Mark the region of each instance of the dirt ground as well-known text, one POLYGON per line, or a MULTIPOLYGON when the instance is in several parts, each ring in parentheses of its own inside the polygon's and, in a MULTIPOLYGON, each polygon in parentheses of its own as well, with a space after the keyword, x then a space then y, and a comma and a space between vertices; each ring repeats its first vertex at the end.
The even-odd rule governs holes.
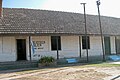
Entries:
POLYGON ((48 73, 42 74, 38 74, 31 77, 27 77, 16 79, 19 80, 101 80, 105 77, 109 76, 109 75, 105 73, 99 72, 91 68, 87 69, 83 68, 81 69, 71 68, 66 68, 62 70, 58 70, 48 73))
POLYGON ((87 67, 72 66, 68 67, 65 67, 55 68, 39 69, 27 71, 11 72, 1 72, 0 75, 0 80, 120 80, 120 67, 87 67))

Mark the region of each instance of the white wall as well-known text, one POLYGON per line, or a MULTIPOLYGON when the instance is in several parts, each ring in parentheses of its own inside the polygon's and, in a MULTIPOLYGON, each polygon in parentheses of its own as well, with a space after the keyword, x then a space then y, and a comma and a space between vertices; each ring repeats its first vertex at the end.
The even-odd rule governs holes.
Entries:
POLYGON ((9 61, 15 61, 16 59, 16 53, 15 42, 15 38, 13 37, 0 37, 0 62, 9 61))
MULTIPOLYGON (((26 52, 27 60, 31 59, 30 58, 29 49, 29 37, 18 36, 16 37, 0 37, 0 62, 9 61, 16 61, 17 57, 16 44, 16 39, 26 39, 26 52)), ((60 58, 73 57, 79 57, 80 52, 79 51, 79 36, 61 36, 61 50, 59 52, 59 56, 60 58)), ((32 41, 44 42, 43 41, 46 43, 41 43, 41 45, 35 49, 35 53, 34 54, 31 48, 31 51, 32 60, 37 60, 41 58, 43 56, 52 56, 56 58, 57 58, 57 51, 51 51, 51 36, 32 36, 32 41)), ((89 56, 93 56, 102 55, 102 51, 101 40, 100 36, 90 36, 90 49, 88 50, 89 52, 89 56)), ((115 53, 115 37, 111 36, 113 37, 110 37, 111 45, 111 52, 114 53, 115 53)), ((81 51, 82 57, 85 57, 86 55, 86 50, 82 49, 82 36, 81 38, 81 51)))
POLYGON ((113 36, 110 37, 111 50, 111 54, 116 54, 116 50, 115 43, 115 37, 113 36))
MULTIPOLYGON (((41 45, 39 47, 37 47, 37 49, 35 49, 35 52, 33 53, 33 50, 31 50, 31 53, 32 53, 32 60, 37 60, 40 59, 42 56, 52 56, 56 58, 56 51, 51 51, 51 39, 50 36, 32 36, 32 41, 40 41, 40 42, 45 42, 45 43, 43 43, 43 44, 41 43, 41 45)), ((36 47, 35 48, 36 48, 36 47)))
MULTIPOLYGON (((90 36, 90 49, 88 49, 88 54, 90 56, 97 56, 102 55, 102 51, 101 38, 98 36, 90 36)), ((82 50, 82 57, 85 57, 87 54, 86 53, 86 49, 80 49, 82 50)), ((81 45, 82 43, 82 38, 81 40, 81 45)), ((81 47, 82 48, 82 44, 81 47)))
MULTIPOLYGON (((78 38, 80 37, 76 36, 61 36, 61 50, 59 50, 59 58, 72 57, 79 57, 79 40, 78 42, 79 39, 78 38)), ((35 60, 39 59, 43 56, 52 56, 56 58, 57 58, 57 51, 52 51, 51 48, 51 37, 49 36, 32 36, 32 41, 45 41, 45 44, 40 45, 44 48, 42 49, 35 49, 35 53, 32 53, 32 59, 35 60)), ((31 51, 33 52, 32 49, 31 51)))
MULTIPOLYGON (((79 47, 79 36, 61 36, 61 50, 59 50, 59 57, 62 58, 74 57, 78 57, 80 56, 79 47)), ((32 41, 45 41, 45 44, 40 45, 44 48, 42 49, 35 49, 35 53, 33 54, 32 52, 32 60, 37 60, 41 58, 43 56, 52 56, 56 58, 57 58, 57 51, 51 51, 51 37, 49 36, 32 36, 32 41)), ((89 56, 95 56, 102 55, 102 52, 101 39, 99 36, 90 36, 90 43, 89 56)), ((84 49, 82 49, 82 37, 81 40, 81 51, 82 57, 85 57, 86 55, 86 50, 84 49)))
POLYGON ((61 36, 61 46, 62 50, 60 52, 60 58, 71 57, 79 57, 79 36, 61 36))
POLYGON ((16 61, 17 59, 17 50, 16 43, 16 39, 26 39, 26 53, 27 59, 28 61, 30 57, 29 54, 29 38, 25 36, 11 36, 13 37, 8 36, 10 37, 6 36, 4 37, 0 37, 0 62, 11 61, 16 61))

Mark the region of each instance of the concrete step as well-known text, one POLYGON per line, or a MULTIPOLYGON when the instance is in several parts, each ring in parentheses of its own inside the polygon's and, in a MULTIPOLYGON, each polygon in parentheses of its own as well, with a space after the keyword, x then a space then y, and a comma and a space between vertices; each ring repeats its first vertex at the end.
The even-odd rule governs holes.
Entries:
POLYGON ((36 61, 17 61, 15 62, 1 62, 0 65, 0 70, 7 70, 16 69, 29 68, 34 68, 38 66, 38 62, 36 61))

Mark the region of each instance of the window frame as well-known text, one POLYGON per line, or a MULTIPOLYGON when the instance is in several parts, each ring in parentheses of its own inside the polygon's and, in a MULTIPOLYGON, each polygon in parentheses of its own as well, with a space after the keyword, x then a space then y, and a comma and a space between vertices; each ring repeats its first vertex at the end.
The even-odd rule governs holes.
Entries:
MULTIPOLYGON (((82 36, 82 49, 87 49, 86 42, 86 36, 82 36)), ((88 49, 90 49, 90 37, 88 35, 87 37, 88 49)))
POLYGON ((51 36, 51 51, 57 51, 57 38, 58 40, 58 50, 61 50, 61 37, 59 36, 51 36))

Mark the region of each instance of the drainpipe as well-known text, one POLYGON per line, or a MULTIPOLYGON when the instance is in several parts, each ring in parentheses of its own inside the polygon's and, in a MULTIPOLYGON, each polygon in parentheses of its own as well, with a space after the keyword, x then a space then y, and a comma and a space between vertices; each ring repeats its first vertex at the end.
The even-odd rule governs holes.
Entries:
POLYGON ((31 36, 29 36, 29 50, 30 62, 32 60, 31 57, 31 36))
POLYGON ((81 37, 79 35, 79 56, 81 59, 81 37))
POLYGON ((59 53, 58 42, 58 36, 56 36, 56 40, 57 46, 57 61, 59 58, 59 53))

